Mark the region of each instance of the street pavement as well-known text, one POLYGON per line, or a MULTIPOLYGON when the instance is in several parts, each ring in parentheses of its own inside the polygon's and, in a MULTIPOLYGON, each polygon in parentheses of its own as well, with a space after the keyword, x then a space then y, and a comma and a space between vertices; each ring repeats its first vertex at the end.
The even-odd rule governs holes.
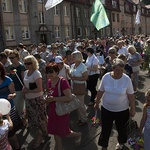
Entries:
MULTIPOLYGON (((93 107, 90 107, 86 106, 87 108, 87 115, 89 120, 88 121, 85 125, 80 127, 76 124, 77 118, 77 112, 75 111, 71 112, 70 117, 70 128, 74 131, 81 132, 82 134, 82 138, 81 145, 78 147, 75 146, 75 143, 73 138, 64 138, 63 140, 63 144, 64 150, 99 150, 102 148, 97 144, 98 142, 99 136, 101 132, 101 126, 92 126, 91 119, 93 116, 94 118, 95 111, 93 107)), ((138 124, 139 125, 141 117, 142 117, 142 110, 143 104, 145 101, 144 95, 146 91, 146 90, 150 88, 150 78, 146 73, 145 71, 140 71, 139 84, 138 92, 135 94, 136 100, 136 114, 134 118, 134 120, 136 120, 138 124)), ((28 130, 26 128, 17 132, 18 137, 21 145, 22 145, 21 150, 32 150, 33 140, 33 139, 28 130)), ((52 135, 48 136, 50 137, 46 137, 46 138, 41 145, 37 150, 54 150, 54 139, 52 135)), ((108 150, 115 150, 115 147, 117 143, 117 133, 114 125, 112 131, 111 136, 112 137, 110 137, 108 150)), ((127 142, 123 148, 123 150, 132 150, 136 148, 132 147, 131 147, 127 142)), ((88 104, 90 96, 90 93, 87 93, 89 94, 85 96, 85 104, 88 104)), ((136 136, 138 132, 135 132, 131 134, 130 137, 132 137, 136 136)), ((98 117, 100 120, 100 110, 98 110, 98 117)))

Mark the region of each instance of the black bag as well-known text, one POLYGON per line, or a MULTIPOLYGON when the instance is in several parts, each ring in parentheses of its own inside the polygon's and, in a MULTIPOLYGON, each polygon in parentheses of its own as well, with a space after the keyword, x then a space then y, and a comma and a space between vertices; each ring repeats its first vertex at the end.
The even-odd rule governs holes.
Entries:
POLYGON ((32 90, 36 89, 37 87, 36 83, 34 81, 33 83, 29 83, 29 89, 32 90))
POLYGON ((125 127, 127 135, 131 134, 133 132, 137 129, 138 129, 138 126, 136 121, 130 118, 129 119, 125 125, 125 127))

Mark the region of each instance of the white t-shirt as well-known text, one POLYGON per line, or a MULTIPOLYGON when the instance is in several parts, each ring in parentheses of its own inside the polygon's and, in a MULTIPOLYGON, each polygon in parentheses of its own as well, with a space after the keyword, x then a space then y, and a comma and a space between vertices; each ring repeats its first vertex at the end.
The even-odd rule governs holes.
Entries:
POLYGON ((123 55, 128 56, 128 50, 124 47, 122 47, 122 48, 118 50, 118 54, 125 54, 123 55))
MULTIPOLYGON (((28 71, 28 70, 24 72, 24 83, 28 90, 29 88, 29 83, 34 83, 38 78, 42 78, 42 76, 39 70, 35 70, 31 76, 29 76, 27 75, 28 71)), ((38 97, 43 95, 43 92, 39 92, 35 93, 27 93, 26 92, 25 97, 29 99, 38 97)))
MULTIPOLYGON (((78 67, 76 68, 74 68, 75 64, 72 64, 71 67, 70 72, 72 76, 77 77, 82 77, 82 74, 87 71, 87 69, 85 65, 86 64, 80 63, 78 67)), ((80 81, 74 80, 75 83, 85 83, 85 81, 80 81)))
POLYGON ((60 70, 58 75, 61 76, 67 80, 69 80, 70 79, 68 75, 66 73, 66 69, 70 70, 70 67, 68 65, 64 64, 63 68, 60 70))
MULTIPOLYGON (((95 55, 94 54, 90 57, 88 57, 85 64, 86 64, 87 68, 90 68, 94 65, 99 65, 99 61, 95 55)), ((99 74, 99 70, 95 71, 92 71, 88 70, 88 75, 90 75, 99 74)))
POLYGON ((130 78, 125 74, 124 73, 120 79, 113 79, 110 74, 110 72, 104 75, 101 81, 99 88, 100 91, 104 91, 104 94, 102 98, 102 106, 108 110, 111 111, 116 112, 126 110, 128 107, 129 109, 129 102, 127 94, 133 94, 134 92, 132 83, 130 78))

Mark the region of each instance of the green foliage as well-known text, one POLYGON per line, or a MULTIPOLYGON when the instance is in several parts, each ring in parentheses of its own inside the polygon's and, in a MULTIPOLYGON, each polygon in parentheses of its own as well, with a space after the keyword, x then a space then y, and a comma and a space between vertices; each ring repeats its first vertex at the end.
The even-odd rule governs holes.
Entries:
POLYGON ((142 0, 142 2, 146 4, 146 5, 150 5, 150 0, 142 0))

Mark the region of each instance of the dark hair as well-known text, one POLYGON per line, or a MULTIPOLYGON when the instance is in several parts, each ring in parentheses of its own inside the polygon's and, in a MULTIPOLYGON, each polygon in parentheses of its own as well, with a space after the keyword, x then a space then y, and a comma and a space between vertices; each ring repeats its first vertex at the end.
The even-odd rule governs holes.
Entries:
POLYGON ((1 52, 0 55, 0 59, 6 58, 7 60, 7 54, 5 52, 1 52))
POLYGON ((3 81, 5 78, 5 69, 2 63, 0 63, 0 66, 1 78, 3 81))
POLYGON ((94 53, 94 49, 90 47, 89 46, 86 50, 86 51, 91 53, 92 55, 94 53))
POLYGON ((20 55, 18 51, 16 49, 12 51, 8 54, 11 55, 9 54, 14 54, 16 58, 17 57, 19 60, 20 55))
POLYGON ((23 49, 24 47, 25 46, 21 43, 19 43, 18 46, 19 47, 23 49))
POLYGON ((54 62, 50 62, 50 63, 46 65, 46 72, 50 71, 48 70, 54 70, 58 75, 59 73, 59 69, 58 64, 54 62))
POLYGON ((38 59, 41 59, 41 57, 39 53, 35 53, 33 56, 38 59))
POLYGON ((72 53, 72 51, 68 50, 66 52, 66 56, 69 55, 73 54, 72 53))

